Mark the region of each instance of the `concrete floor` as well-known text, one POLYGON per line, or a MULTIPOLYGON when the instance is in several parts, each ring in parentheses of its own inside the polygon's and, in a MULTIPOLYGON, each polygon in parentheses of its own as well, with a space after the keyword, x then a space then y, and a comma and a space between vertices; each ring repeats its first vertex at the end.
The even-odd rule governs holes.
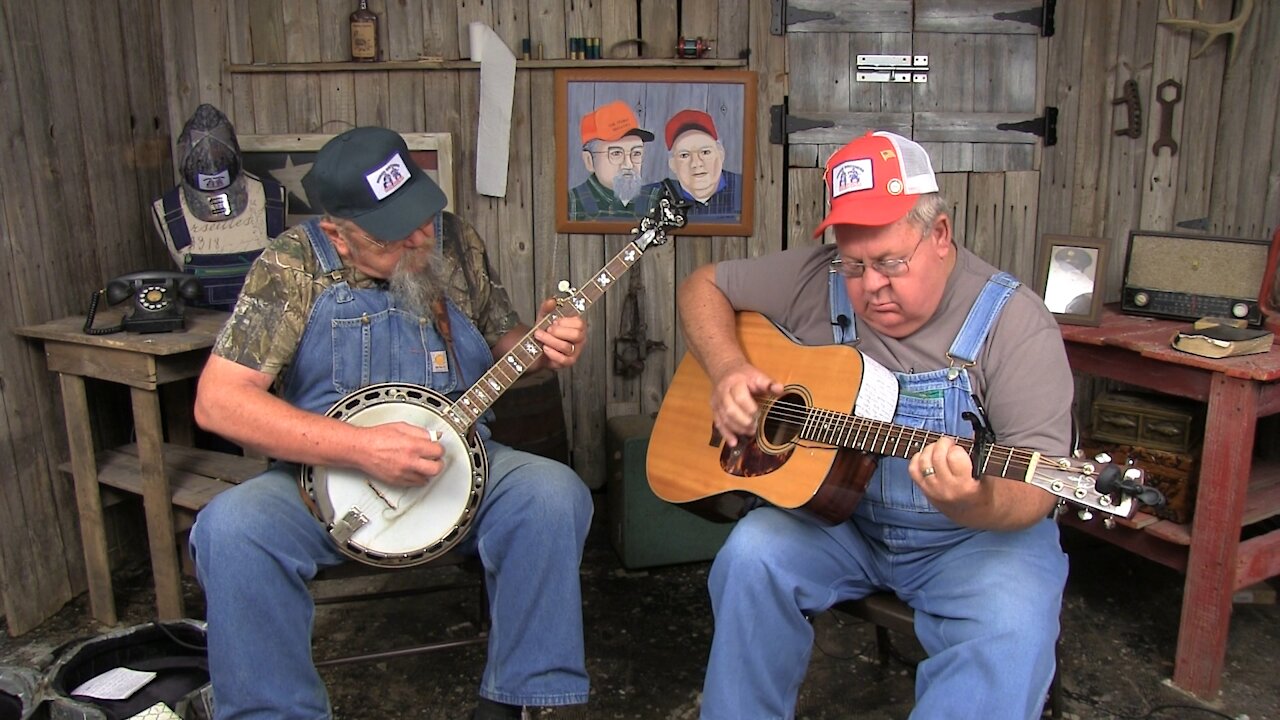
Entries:
MULTIPOLYGON (((1062 652, 1067 717, 1079 720, 1150 718, 1154 720, 1216 718, 1280 720, 1280 604, 1235 606, 1220 696, 1207 703, 1169 686, 1182 594, 1181 575, 1069 529, 1063 536, 1073 567, 1065 600, 1062 652)), ((705 587, 707 562, 637 570, 624 569, 605 536, 603 506, 590 538, 582 571, 589 671, 593 682, 589 717, 679 720, 696 718, 703 671, 711 636, 711 618, 705 587)), ((876 656, 874 630, 859 621, 828 614, 815 619, 816 643, 796 716, 809 719, 902 720, 910 713, 913 683, 908 660, 922 656, 914 639, 894 636, 897 659, 882 667, 876 656)), ((415 718, 449 720, 468 716, 485 657, 482 648, 474 645, 435 653, 323 668, 338 718, 415 718)), ((427 638, 464 638, 474 632, 472 591, 450 590, 426 596, 322 606, 317 613, 315 656, 328 658, 339 652, 374 650, 427 638)), ((104 631, 88 619, 83 595, 38 629, 18 638, 0 638, 0 665, 44 667, 64 642, 104 631)), ((147 569, 134 564, 117 572, 117 598, 124 624, 146 622, 152 608, 147 569)), ((341 581, 316 592, 386 585, 468 578, 461 570, 441 569, 422 573, 399 571, 374 579, 341 581)), ((197 618, 203 610, 199 588, 187 584, 188 612, 197 618)))

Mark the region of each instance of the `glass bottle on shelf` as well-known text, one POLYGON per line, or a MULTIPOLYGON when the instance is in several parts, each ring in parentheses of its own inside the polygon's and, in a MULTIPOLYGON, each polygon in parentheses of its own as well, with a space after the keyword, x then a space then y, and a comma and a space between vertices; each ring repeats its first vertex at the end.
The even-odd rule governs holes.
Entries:
POLYGON ((360 0, 358 9, 350 15, 350 25, 351 55, 353 61, 370 62, 378 60, 378 15, 368 8, 368 0, 360 0))

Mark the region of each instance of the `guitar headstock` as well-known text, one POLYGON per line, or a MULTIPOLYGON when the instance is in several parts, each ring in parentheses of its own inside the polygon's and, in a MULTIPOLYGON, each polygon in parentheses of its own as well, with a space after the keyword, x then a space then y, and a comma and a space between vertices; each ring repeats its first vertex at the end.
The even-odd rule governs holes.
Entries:
POLYGON ((1111 515, 1128 518, 1136 512, 1138 505, 1159 506, 1164 504, 1165 499, 1158 489, 1144 484, 1145 472, 1136 466, 1119 466, 1109 462, 1109 457, 1094 460, 1042 457, 1026 481, 1083 508, 1081 518, 1087 520, 1091 515, 1088 510, 1096 510, 1111 515))
POLYGON ((667 241, 666 230, 682 228, 687 222, 687 210, 692 204, 682 197, 675 185, 674 181, 668 178, 662 181, 660 193, 656 197, 646 217, 642 218, 639 225, 632 232, 638 236, 634 243, 643 251, 652 245, 662 245, 667 241))

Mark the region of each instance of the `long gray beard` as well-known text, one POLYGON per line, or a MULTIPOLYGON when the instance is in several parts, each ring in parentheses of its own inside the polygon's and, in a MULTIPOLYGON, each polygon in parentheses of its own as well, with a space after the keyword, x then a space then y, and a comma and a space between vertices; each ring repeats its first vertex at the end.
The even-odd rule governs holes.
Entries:
POLYGON ((628 173, 619 173, 614 179, 613 189, 616 196, 624 205, 629 205, 640 193, 642 184, 641 179, 638 174, 628 173))
POLYGON ((428 318, 432 316, 431 308, 434 301, 445 293, 446 284, 441 275, 438 262, 434 254, 428 260, 425 268, 419 272, 406 268, 411 257, 407 255, 400 260, 389 279, 390 290, 395 306, 420 318, 428 318))

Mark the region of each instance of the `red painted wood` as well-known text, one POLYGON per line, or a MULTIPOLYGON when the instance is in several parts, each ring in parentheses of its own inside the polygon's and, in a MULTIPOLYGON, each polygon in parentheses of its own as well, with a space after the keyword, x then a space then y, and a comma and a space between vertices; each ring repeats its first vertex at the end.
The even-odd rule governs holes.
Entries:
POLYGON ((1280 575, 1280 532, 1273 532, 1244 541, 1240 544, 1236 575, 1236 590, 1275 576, 1280 575))
POLYGON ((1121 528, 1108 532, 1074 521, 1068 522, 1144 557, 1184 571, 1186 576, 1173 679, 1180 688, 1207 699, 1215 696, 1220 686, 1234 590, 1280 574, 1280 529, 1240 543, 1240 527, 1280 512, 1280 495, 1273 477, 1278 471, 1274 463, 1260 463, 1256 473, 1250 472, 1257 417, 1280 412, 1280 350, 1274 344, 1269 352, 1235 358, 1209 359, 1176 351, 1169 344, 1175 332, 1187 329, 1190 323, 1122 315, 1113 308, 1106 308, 1098 327, 1061 326, 1069 358, 1076 371, 1207 402, 1205 432, 1195 513, 1191 525, 1168 527, 1160 523, 1141 530, 1121 528))
POLYGON ((1219 688, 1231 611, 1231 597, 1234 591, 1239 537, 1250 472, 1252 444, 1241 439, 1254 437, 1257 392, 1252 382, 1214 373, 1205 426, 1205 434, 1196 504, 1175 663, 1174 683, 1202 697, 1213 697, 1219 688))

